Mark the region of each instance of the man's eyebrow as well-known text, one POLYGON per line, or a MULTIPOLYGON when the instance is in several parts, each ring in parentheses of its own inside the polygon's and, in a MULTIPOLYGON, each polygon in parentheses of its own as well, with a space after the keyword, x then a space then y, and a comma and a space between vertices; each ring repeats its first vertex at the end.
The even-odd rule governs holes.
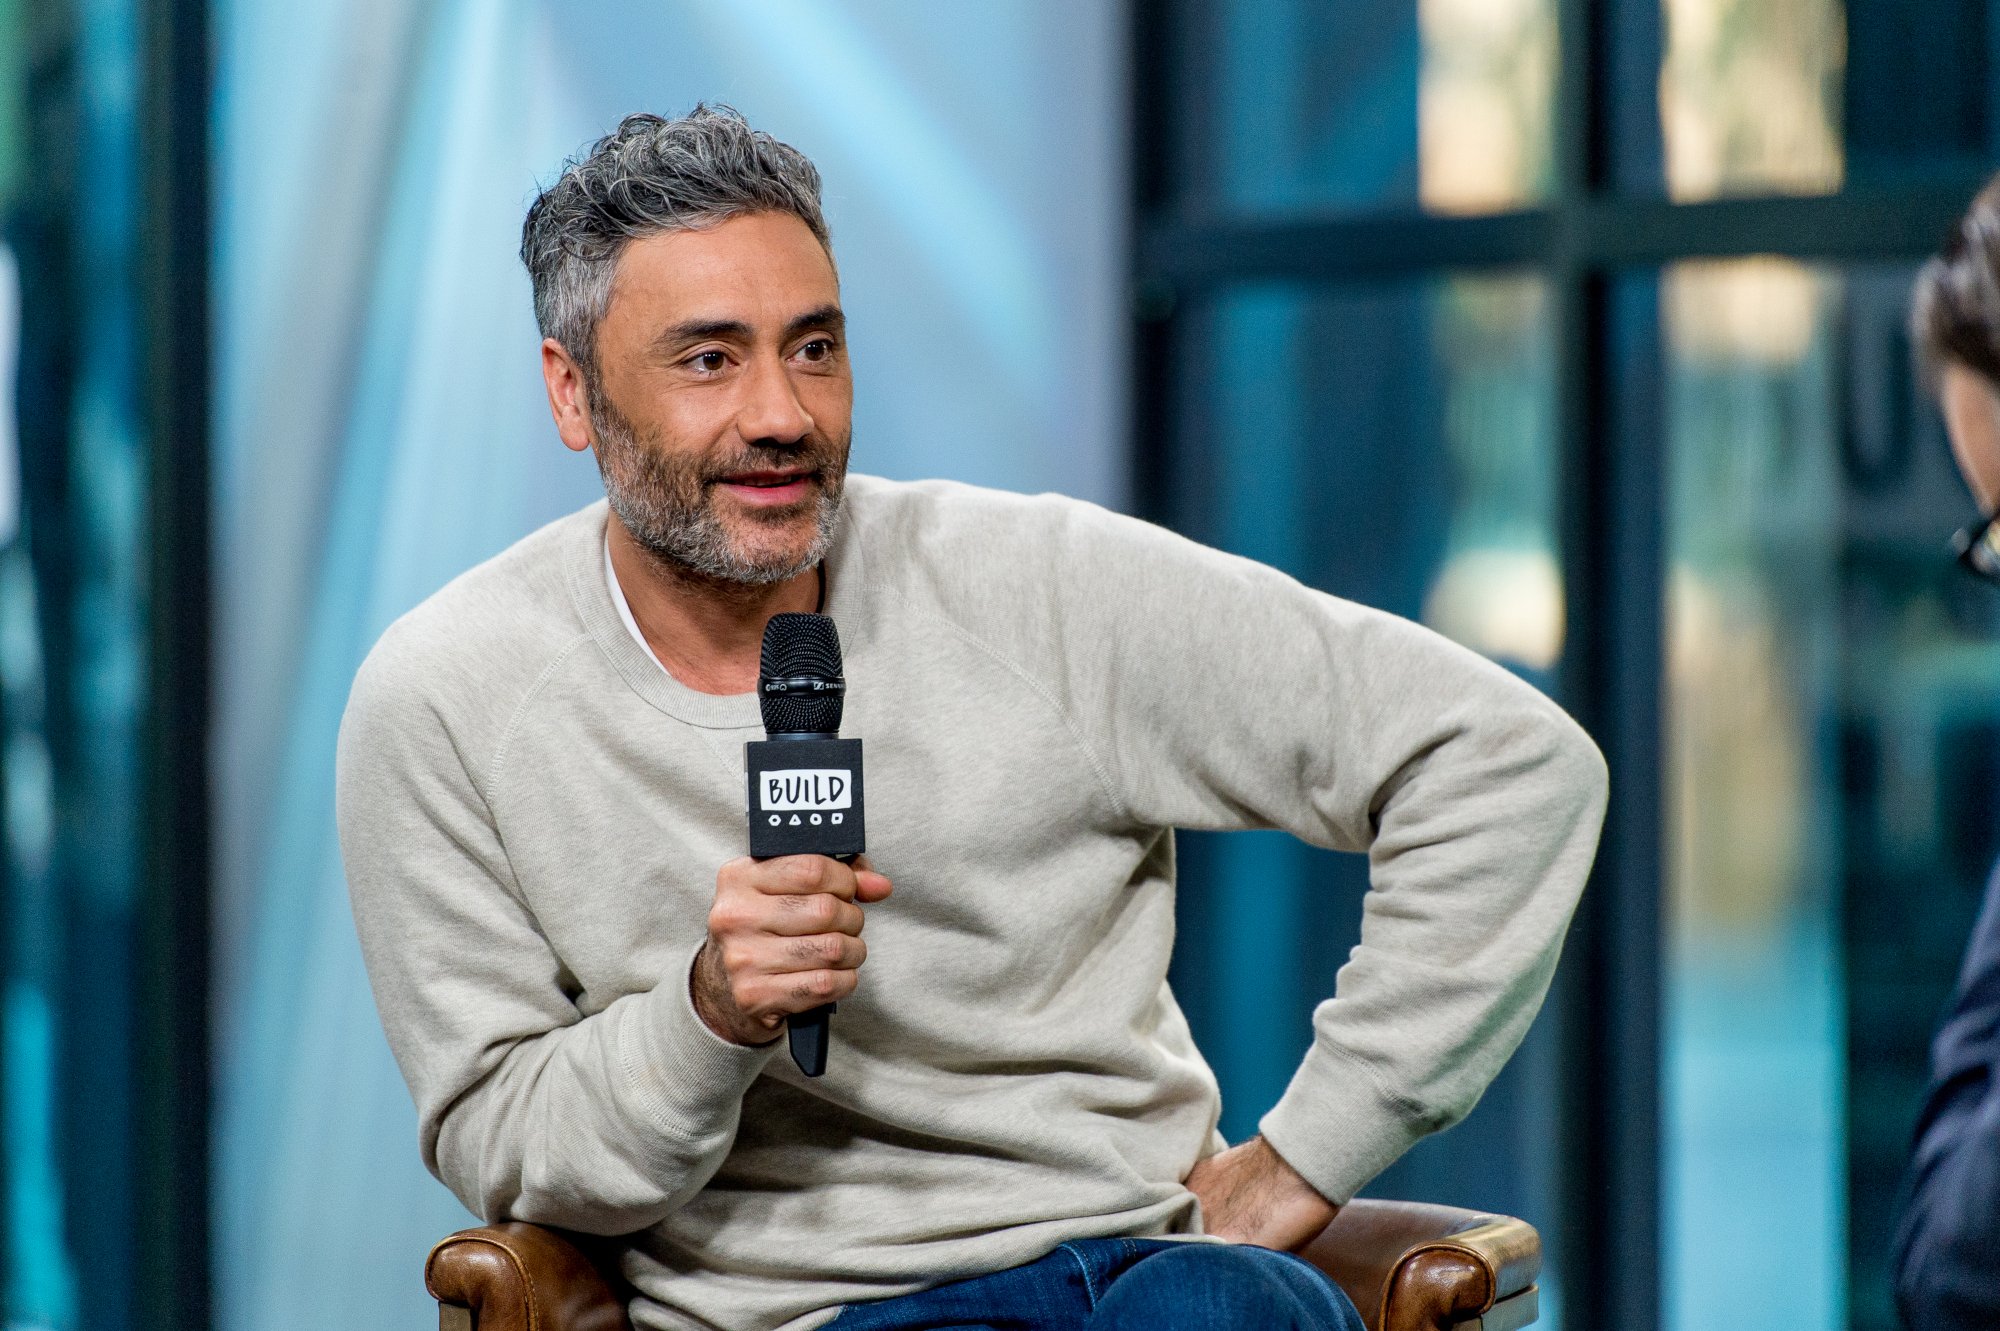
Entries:
MULTIPOLYGON (((754 339, 754 330, 744 321, 725 319, 691 319, 664 327, 653 339, 653 347, 660 352, 668 352, 693 342, 714 339, 748 342, 754 339)), ((810 329, 821 328, 837 333, 844 331, 845 317, 839 305, 827 304, 805 312, 788 321, 783 332, 786 341, 810 329)))
POLYGON ((661 350, 671 350, 691 342, 709 339, 748 341, 752 336, 752 331, 748 324, 738 320, 716 319, 693 319, 670 325, 660 330, 653 340, 654 348, 661 350))
POLYGON ((785 330, 785 340, 789 341, 793 337, 809 329, 820 328, 836 333, 844 331, 845 318, 840 306, 827 304, 806 312, 789 321, 785 330))

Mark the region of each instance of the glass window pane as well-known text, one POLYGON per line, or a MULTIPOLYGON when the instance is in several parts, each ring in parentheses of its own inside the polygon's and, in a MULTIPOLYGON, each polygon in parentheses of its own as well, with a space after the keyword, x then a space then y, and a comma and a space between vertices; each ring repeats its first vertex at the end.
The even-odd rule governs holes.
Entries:
MULTIPOLYGON (((1553 344, 1547 288, 1537 277, 1440 277, 1317 288, 1272 284, 1237 286, 1185 313, 1175 363, 1184 458, 1172 477, 1170 520, 1189 535, 1281 567, 1315 587, 1425 621, 1548 687, 1563 650, 1562 583, 1556 557, 1553 344)), ((1180 836, 1180 928, 1172 983, 1223 1086, 1225 1135, 1241 1140, 1282 1090, 1310 1041, 1310 1008, 1333 991, 1335 973, 1356 940, 1366 861, 1304 847, 1278 833, 1180 836)), ((1531 1219, 1556 1243, 1557 1095, 1556 1045, 1544 1021, 1466 1122, 1416 1148, 1368 1190, 1373 1193, 1499 1209, 1531 1219)), ((1556 1280, 1547 1279, 1544 1325, 1555 1326, 1556 1280)))
POLYGON ((1275 284, 1239 285, 1189 313, 1178 354, 1191 446, 1172 495, 1176 525, 1197 538, 1276 565, 1315 586, 1427 622, 1477 649, 1529 673, 1547 671, 1559 656, 1563 631, 1560 580, 1555 568, 1556 481, 1553 444, 1553 349, 1546 286, 1538 277, 1456 276, 1312 288, 1275 284), (1499 607, 1472 604, 1497 592, 1499 607))
POLYGON ((1664 1140, 1666 1326, 1896 1327, 1885 1264, 1897 1191, 1925 1078, 1926 1046, 1950 989, 2000 830, 2000 599, 1953 568, 1945 537, 1972 509, 1911 369, 1904 327, 1909 269, 1831 269, 1765 259, 1675 266, 1657 282, 1668 459, 1667 903, 1664 1140), (1784 1224, 1772 1224, 1772 1198, 1783 1198, 1784 1224))
POLYGON ((1843 101, 1850 179, 1856 182, 1890 182, 1946 173, 1961 175, 1989 170, 2000 146, 2000 84, 1992 77, 2000 22, 1993 0, 1845 0, 1848 58, 1843 101))
POLYGON ((1840 129, 1841 83, 1845 54, 1841 0, 1664 0, 1665 50, 1658 84, 1659 118, 1664 139, 1667 194, 1680 201, 1744 194, 1825 194, 1840 189, 1845 164, 1840 129))
POLYGON ((1189 87, 1212 90, 1196 100, 1180 162, 1193 211, 1266 215, 1377 207, 1417 208, 1446 213, 1484 213, 1525 206, 1547 195, 1549 177, 1550 114, 1556 51, 1554 0, 1368 0, 1332 5, 1306 0, 1234 0, 1202 12, 1183 39, 1184 58, 1195 68, 1189 87))
POLYGON ((146 441, 141 413, 138 6, 117 0, 90 6, 0 3, 0 205, 8 216, 0 249, 0 381, 7 385, 0 456, 0 935, 4 935, 5 989, 0 999, 0 1177, 4 1177, 4 1288, 0 1288, 0 1326, 129 1328, 139 1320, 137 1143, 150 1103, 132 1054, 145 1035, 134 963, 149 884, 143 853, 148 637, 146 441))
POLYGON ((1427 211, 1458 214, 1497 212, 1530 205, 1547 196, 1551 175, 1551 116, 1557 52, 1554 0, 1420 0, 1421 64, 1419 112, 1420 153, 1419 200, 1427 211))
POLYGON ((1620 189, 1689 201, 1758 194, 1817 195, 1855 186, 1885 187, 1929 180, 1959 184, 1990 169, 2000 150, 2000 83, 1991 76, 2000 47, 2000 0, 1610 0, 1613 39, 1607 88, 1613 176, 1620 189))
POLYGON ((1836 403, 1831 327, 1839 296, 1838 279, 1783 260, 1677 266, 1662 277, 1668 448, 1667 726, 1668 876, 1664 1153, 1667 1326, 1689 1330, 1728 1323, 1831 1328, 1841 1323, 1842 1022, 1832 838, 1836 775, 1821 721, 1835 705, 1838 669, 1836 403), (1770 1224, 1771 1198, 1785 1197, 1786 1224, 1770 1224))

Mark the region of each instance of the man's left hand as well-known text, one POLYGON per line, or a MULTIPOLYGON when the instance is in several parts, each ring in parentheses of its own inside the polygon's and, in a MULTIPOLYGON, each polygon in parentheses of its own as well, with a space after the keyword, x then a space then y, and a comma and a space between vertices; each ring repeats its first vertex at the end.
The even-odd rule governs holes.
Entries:
POLYGON ((1331 1221, 1340 1208, 1326 1200, 1260 1136, 1198 1162, 1185 1182, 1201 1203, 1206 1233, 1226 1240, 1288 1251, 1304 1246, 1331 1221))

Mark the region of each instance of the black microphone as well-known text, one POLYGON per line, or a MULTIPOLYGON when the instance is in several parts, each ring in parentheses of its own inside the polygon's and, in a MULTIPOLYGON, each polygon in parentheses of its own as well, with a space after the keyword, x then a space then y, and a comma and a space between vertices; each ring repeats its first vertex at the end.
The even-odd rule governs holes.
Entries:
MULTIPOLYGON (((767 623, 762 642, 758 694, 767 740, 746 743, 750 855, 758 859, 795 854, 820 854, 848 862, 865 850, 861 740, 838 738, 845 693, 840 645, 833 621, 825 615, 786 612, 774 615, 767 623)), ((829 1003, 787 1018, 790 1056, 807 1077, 822 1076, 827 1063, 831 1016, 837 1005, 829 1003)))

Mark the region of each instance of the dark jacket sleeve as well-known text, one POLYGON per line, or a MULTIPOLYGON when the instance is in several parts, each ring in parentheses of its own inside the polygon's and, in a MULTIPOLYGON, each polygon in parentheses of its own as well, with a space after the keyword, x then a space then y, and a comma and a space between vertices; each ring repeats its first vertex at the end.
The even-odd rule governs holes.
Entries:
POLYGON ((2000 1325, 2000 872, 1995 872, 1970 943, 1954 1005, 1932 1047, 1932 1082, 1918 1128, 1895 1256, 1898 1303, 1906 1324, 1921 1331, 1989 1330, 2000 1325))

